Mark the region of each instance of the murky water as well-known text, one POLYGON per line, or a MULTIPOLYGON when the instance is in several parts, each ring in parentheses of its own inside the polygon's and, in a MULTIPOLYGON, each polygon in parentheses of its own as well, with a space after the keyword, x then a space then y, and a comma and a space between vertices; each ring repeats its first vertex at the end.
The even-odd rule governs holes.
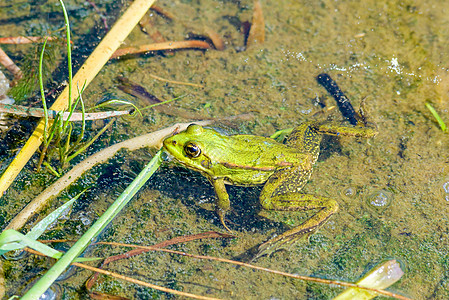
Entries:
MULTIPOLYGON (((418 299, 447 299, 449 295, 448 207, 449 195, 449 135, 441 131, 436 121, 424 104, 428 101, 449 124, 449 49, 449 1, 263 1, 266 33, 265 44, 244 51, 243 22, 251 21, 253 1, 160 1, 156 4, 176 15, 176 20, 168 20, 153 12, 152 18, 156 28, 169 40, 184 40, 189 33, 203 34, 205 26, 215 31, 227 42, 225 51, 179 51, 172 55, 157 53, 111 61, 83 94, 89 106, 104 98, 117 97, 138 101, 118 90, 115 77, 120 74, 144 86, 161 100, 186 95, 172 105, 196 112, 206 117, 223 117, 251 112, 255 118, 249 121, 237 121, 231 131, 268 136, 280 129, 292 127, 312 118, 342 118, 337 110, 324 114, 335 102, 316 81, 316 75, 326 72, 334 78, 356 108, 364 100, 371 120, 377 124, 380 134, 371 140, 348 138, 328 139, 323 142, 323 151, 304 192, 336 199, 340 205, 340 211, 308 241, 256 261, 258 265, 288 272, 354 282, 376 263, 393 258, 400 262, 405 274, 390 290, 418 299), (150 74, 173 80, 202 84, 203 88, 168 83, 153 79, 150 74)), ((225 232, 213 210, 214 193, 209 183, 197 173, 177 168, 163 168, 104 233, 103 240, 150 245, 173 237, 213 230, 225 232)), ((214 262, 206 262, 158 253, 150 253, 109 265, 110 270, 153 283, 193 293, 223 298, 248 299, 328 299, 340 292, 338 288, 303 282, 214 262)), ((49 238, 76 238, 86 230, 88 223, 102 213, 139 171, 150 157, 146 150, 133 153, 122 153, 106 166, 98 167, 77 184, 82 187, 96 185, 75 208, 70 219, 49 234, 49 238)), ((267 220, 268 212, 259 212, 258 188, 229 187, 233 212, 229 217, 229 224, 238 238, 229 241, 203 240, 175 246, 185 252, 237 259, 248 250, 285 229, 285 225, 267 220)), ((4 1, 0 23, 1 36, 27 35, 61 27, 63 23, 58 7, 49 2, 39 9, 29 4, 4 1)), ((0 200, 3 225, 54 178, 49 175, 33 175, 31 171, 26 171, 0 200), (35 184, 31 189, 25 186, 33 178, 35 184)), ((29 258, 4 264, 8 295, 21 292, 22 288, 45 271, 52 263, 44 259, 29 258)), ((100 18, 88 4, 81 1, 66 1, 71 12, 75 51, 86 51, 83 41, 91 30, 104 34, 100 18)), ((155 130, 185 119, 147 112, 145 118, 119 121, 113 130, 113 142, 155 130)), ((95 290, 136 299, 167 298, 166 294, 102 276, 95 290)), ((67 300, 86 297, 82 285, 91 273, 81 270, 67 280, 58 283, 67 300)), ((151 39, 137 28, 125 43, 129 45, 152 43, 151 39)), ((88 253, 93 256, 105 256, 125 252, 118 248, 93 248, 88 253)), ((307 217, 307 213, 279 214, 280 220, 296 224, 307 217)), ((8 54, 29 51, 30 46, 1 46, 8 54)), ((101 13, 119 13, 108 1, 98 3, 101 13)), ((102 144, 112 143, 106 136, 102 144)))

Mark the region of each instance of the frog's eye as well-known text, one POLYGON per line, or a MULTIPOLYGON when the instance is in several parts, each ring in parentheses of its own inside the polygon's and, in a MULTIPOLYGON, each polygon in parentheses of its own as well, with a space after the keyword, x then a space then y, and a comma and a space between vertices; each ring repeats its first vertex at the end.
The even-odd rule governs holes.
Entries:
POLYGON ((188 157, 189 156, 191 158, 195 158, 199 156, 201 153, 201 149, 196 144, 189 142, 184 146, 184 150, 188 157))

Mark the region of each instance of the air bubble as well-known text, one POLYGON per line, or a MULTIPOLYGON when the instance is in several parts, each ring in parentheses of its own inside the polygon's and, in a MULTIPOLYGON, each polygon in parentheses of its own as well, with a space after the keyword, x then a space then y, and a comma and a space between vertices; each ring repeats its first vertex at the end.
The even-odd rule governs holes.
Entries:
POLYGON ((39 298, 39 300, 53 300, 57 299, 57 294, 52 288, 48 288, 39 298))
POLYGON ((391 193, 388 192, 384 190, 380 190, 373 193, 367 198, 367 202, 370 207, 377 208, 384 208, 388 206, 391 202, 392 197, 391 193))
POLYGON ((350 187, 343 189, 342 194, 347 197, 352 198, 356 195, 356 190, 354 188, 350 187))

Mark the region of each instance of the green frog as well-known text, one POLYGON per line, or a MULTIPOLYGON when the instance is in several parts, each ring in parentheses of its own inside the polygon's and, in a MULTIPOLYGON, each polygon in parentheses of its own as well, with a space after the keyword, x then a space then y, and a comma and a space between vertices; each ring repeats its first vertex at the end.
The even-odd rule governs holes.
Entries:
POLYGON ((264 185, 259 199, 262 206, 265 210, 294 211, 316 210, 315 214, 303 223, 260 245, 258 256, 264 255, 292 244, 302 237, 310 235, 326 222, 338 209, 338 205, 335 200, 315 195, 300 193, 312 173, 312 168, 319 156, 320 144, 323 135, 333 135, 363 137, 367 138, 374 137, 377 133, 375 129, 369 127, 353 126, 346 126, 327 121, 323 122, 306 122, 293 129, 285 143, 280 143, 270 138, 252 135, 223 135, 215 130, 192 124, 185 130, 165 139, 163 143, 165 151, 181 164, 186 167, 197 171, 204 175, 212 184, 216 193, 216 207, 220 221, 227 230, 232 231, 225 225, 225 214, 230 208, 230 201, 225 184, 243 186, 264 185))

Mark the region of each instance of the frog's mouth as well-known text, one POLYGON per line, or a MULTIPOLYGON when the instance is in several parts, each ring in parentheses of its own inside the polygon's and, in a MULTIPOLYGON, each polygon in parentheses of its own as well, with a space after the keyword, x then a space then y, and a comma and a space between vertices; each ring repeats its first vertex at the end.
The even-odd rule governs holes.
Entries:
POLYGON ((163 148, 162 157, 163 161, 166 162, 172 162, 176 161, 174 156, 168 151, 166 150, 168 149, 163 148))
POLYGON ((199 172, 203 172, 203 170, 196 168, 192 165, 185 162, 177 158, 178 155, 178 157, 182 157, 182 153, 177 153, 173 153, 174 151, 176 152, 178 150, 176 149, 170 149, 170 147, 167 147, 164 140, 164 147, 163 149, 165 154, 164 161, 178 165, 182 166, 185 168, 194 170, 199 172))

